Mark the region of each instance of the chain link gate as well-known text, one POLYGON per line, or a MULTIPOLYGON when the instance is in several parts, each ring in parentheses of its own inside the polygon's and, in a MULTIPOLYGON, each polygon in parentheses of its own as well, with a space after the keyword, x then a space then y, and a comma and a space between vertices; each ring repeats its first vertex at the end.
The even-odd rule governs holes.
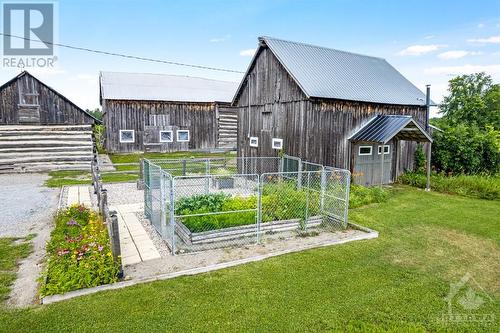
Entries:
POLYGON ((318 230, 322 227, 346 228, 349 195, 350 173, 346 170, 327 167, 313 163, 305 162, 296 157, 284 156, 283 157, 194 159, 178 160, 144 160, 144 180, 145 186, 144 201, 145 214, 173 252, 195 251, 260 242, 263 236, 282 235, 283 232, 304 232, 313 229, 318 230), (254 173, 239 173, 243 171, 254 173))

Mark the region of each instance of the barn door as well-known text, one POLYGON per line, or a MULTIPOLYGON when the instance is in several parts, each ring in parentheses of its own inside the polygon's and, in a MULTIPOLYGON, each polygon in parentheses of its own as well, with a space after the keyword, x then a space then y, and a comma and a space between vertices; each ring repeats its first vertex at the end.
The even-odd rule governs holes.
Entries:
POLYGON ((354 156, 354 161, 353 174, 352 176, 354 183, 366 186, 380 184, 381 174, 382 151, 384 151, 383 182, 385 184, 391 183, 392 167, 393 146, 389 144, 383 146, 378 144, 360 144, 354 146, 353 152, 354 156))

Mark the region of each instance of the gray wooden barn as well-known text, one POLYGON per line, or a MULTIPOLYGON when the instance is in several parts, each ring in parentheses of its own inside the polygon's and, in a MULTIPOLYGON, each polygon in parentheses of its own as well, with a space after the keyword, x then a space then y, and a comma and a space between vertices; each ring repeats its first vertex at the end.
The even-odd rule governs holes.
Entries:
POLYGON ((262 36, 255 54, 243 79, 233 99, 233 106, 238 107, 238 156, 275 156, 282 152, 313 162, 351 170, 355 183, 366 185, 393 182, 402 172, 413 168, 415 150, 417 142, 431 143, 427 128, 429 107, 432 103, 429 98, 403 76, 384 59, 262 36))
POLYGON ((128 152, 145 151, 149 152, 198 151, 207 151, 219 149, 235 149, 237 130, 237 110, 229 105, 237 87, 237 83, 185 76, 154 74, 107 72, 100 72, 100 100, 104 115, 103 119, 106 126, 106 135, 105 144, 108 152, 128 152))

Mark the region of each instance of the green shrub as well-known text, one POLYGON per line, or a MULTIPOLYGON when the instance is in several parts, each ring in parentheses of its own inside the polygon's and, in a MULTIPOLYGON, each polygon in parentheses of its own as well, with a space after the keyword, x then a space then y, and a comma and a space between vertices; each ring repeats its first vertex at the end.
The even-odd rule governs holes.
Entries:
POLYGON ((116 282, 119 269, 112 255, 106 227, 99 215, 83 206, 75 205, 57 214, 55 228, 51 234, 51 239, 47 246, 48 259, 47 268, 42 277, 41 296, 63 293, 73 290, 101 285, 116 282))
POLYGON ((352 184, 350 188, 350 192, 349 205, 350 208, 355 208, 369 204, 385 202, 389 198, 389 193, 387 189, 376 186, 370 187, 365 187, 360 185, 356 185, 352 184))
POLYGON ((105 126, 100 124, 95 124, 93 127, 93 133, 95 141, 96 147, 98 153, 106 153, 104 144, 105 136, 105 126))
MULTIPOLYGON (((500 200, 500 176, 476 175, 469 175, 447 176, 440 174, 432 174, 430 182, 432 190, 445 193, 474 197, 491 200, 500 200)), ((420 173, 408 172, 399 177, 399 182, 408 185, 420 188, 426 188, 426 175, 420 173)))
POLYGON ((482 129, 464 124, 450 125, 443 121, 439 123, 444 132, 437 132, 434 136, 434 142, 432 146, 432 164, 436 171, 448 174, 494 174, 500 171, 500 132, 495 130, 491 127, 482 129))

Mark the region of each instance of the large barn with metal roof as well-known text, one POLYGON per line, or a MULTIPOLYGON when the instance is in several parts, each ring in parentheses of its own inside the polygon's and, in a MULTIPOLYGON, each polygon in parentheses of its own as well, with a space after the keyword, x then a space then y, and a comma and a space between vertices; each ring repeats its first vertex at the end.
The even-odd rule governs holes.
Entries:
POLYGON ((237 112, 230 105, 232 98, 237 87, 237 83, 195 77, 159 74, 128 73, 118 72, 100 72, 100 101, 104 114, 103 119, 106 126, 106 136, 105 145, 108 152, 135 152, 139 151, 160 152, 186 151, 190 150, 207 151, 218 149, 232 149, 236 148, 237 122, 237 112))
POLYGON ((238 156, 273 156, 284 153, 326 165, 350 169, 355 183, 366 185, 392 182, 404 171, 413 168, 414 156, 417 142, 431 143, 432 139, 428 133, 428 119, 429 107, 432 103, 429 97, 429 89, 425 95, 384 59, 268 37, 260 37, 258 48, 233 99, 233 106, 238 107, 238 156))

